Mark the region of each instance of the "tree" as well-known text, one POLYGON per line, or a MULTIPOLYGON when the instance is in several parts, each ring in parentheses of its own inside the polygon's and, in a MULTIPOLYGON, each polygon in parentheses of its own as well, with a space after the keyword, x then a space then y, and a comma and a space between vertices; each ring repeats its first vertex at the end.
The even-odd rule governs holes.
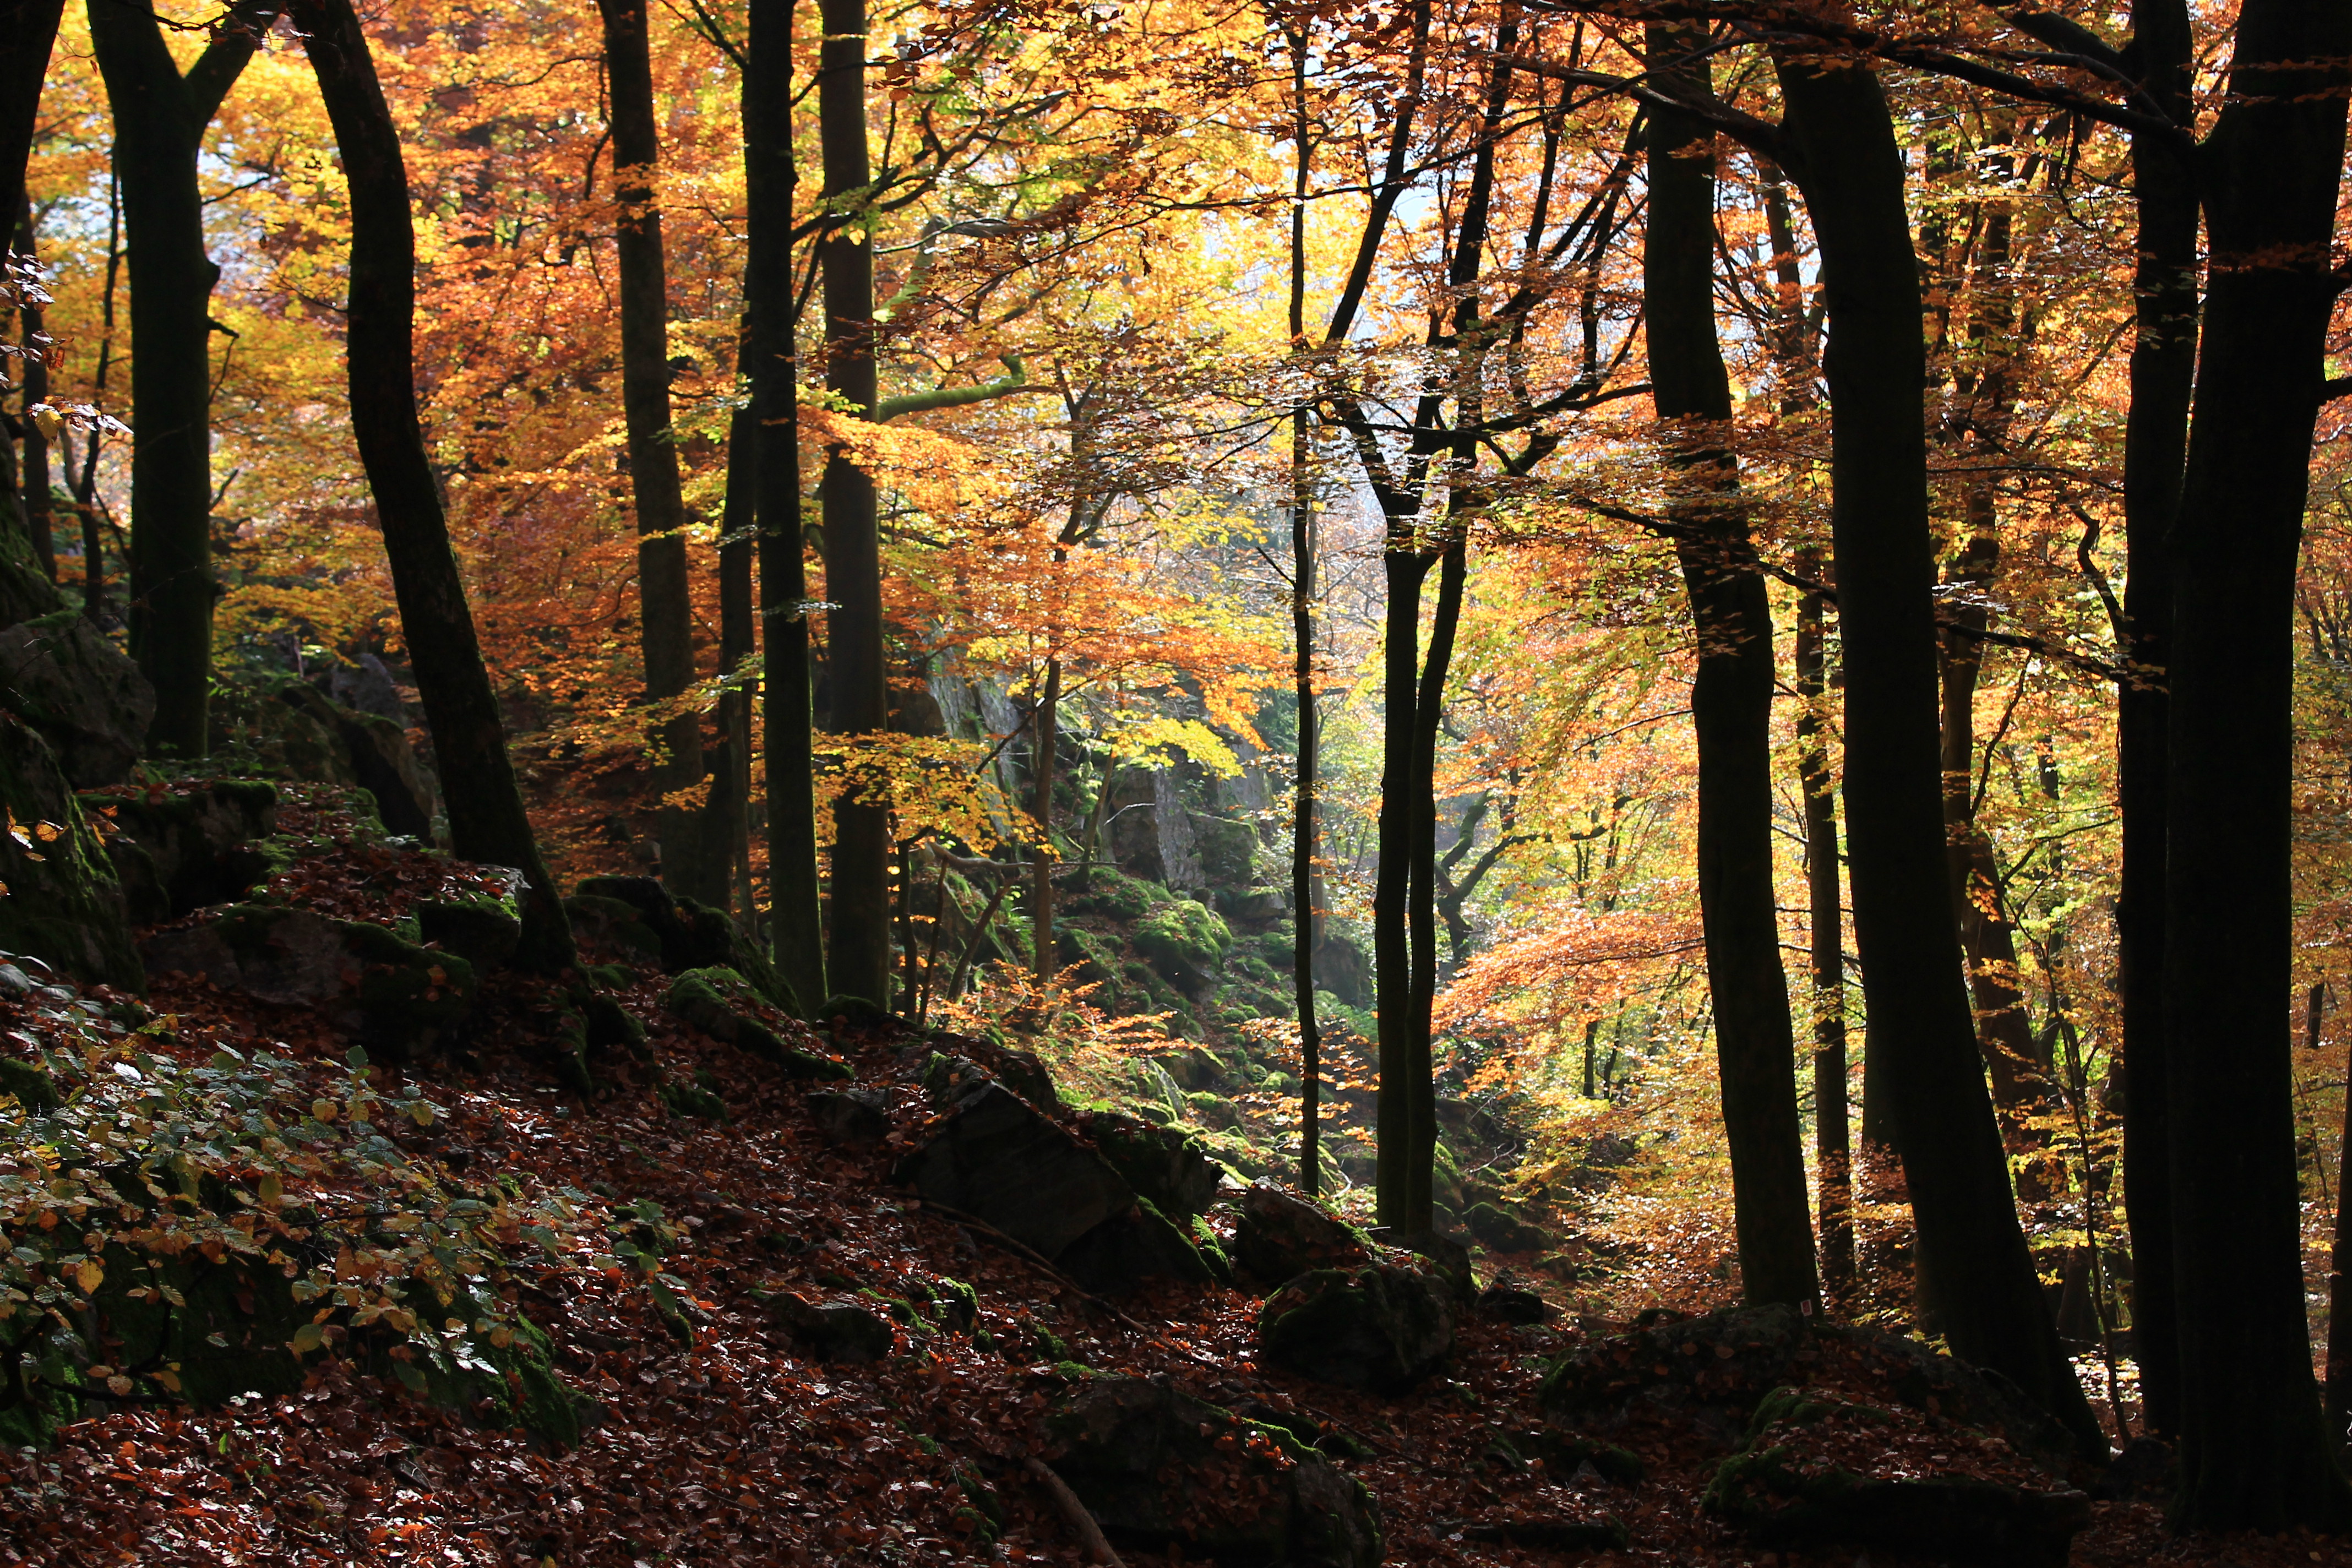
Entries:
MULTIPOLYGON (((626 449, 638 532, 639 620, 649 705, 673 704, 695 682, 695 666, 686 532, 688 520, 681 488, 677 437, 671 424, 667 289, 657 174, 660 149, 649 53, 646 0, 597 0, 604 30, 616 194, 616 232, 626 449)), ((723 854, 713 853, 699 813, 665 802, 660 813, 663 878, 675 891, 723 908, 729 902, 723 854)), ((691 788, 704 777, 699 715, 688 710, 658 724, 660 763, 654 771, 655 785, 666 795, 691 788)))
POLYGON ((130 239, 133 423, 131 650, 157 694, 148 743, 164 752, 200 758, 207 749, 214 603, 219 593, 212 565, 210 299, 221 269, 206 255, 197 163, 205 132, 279 9, 275 0, 241 0, 184 76, 173 60, 151 0, 102 0, 89 8, 91 35, 114 117, 114 160, 130 239))
MULTIPOLYGON (((1776 679, 1773 625, 1765 584, 1737 498, 1737 462, 1724 446, 1733 408, 1714 316, 1715 193, 1713 134, 1685 112, 1653 109, 1647 142, 1649 197, 1643 258, 1643 304, 1653 402, 1674 446, 1675 544, 1690 603, 1697 665, 1690 699, 1698 752, 1697 872, 1727 1140, 1730 1146, 1743 1292, 1754 1303, 1812 1301, 1819 1293, 1795 1089, 1794 1048, 1773 884, 1770 708, 1776 679)), ((1652 24, 1646 35, 1650 77, 1668 97, 1713 98, 1699 42, 1688 30, 1652 24)))
POLYGON ((446 797, 453 847, 463 858, 520 868, 528 883, 519 962, 544 972, 561 971, 576 962, 569 922, 523 807, 495 693, 485 667, 418 419, 413 342, 415 249, 408 182, 398 135, 378 81, 366 38, 350 0, 295 0, 291 7, 329 112, 350 193, 352 235, 346 323, 352 420, 377 514, 446 797))
POLYGON ((2352 67, 2352 10, 2298 0, 2250 0, 2241 14, 2225 107, 2197 155, 2197 181, 2211 255, 2181 500, 2172 536, 2164 951, 2197 960, 2167 963, 2164 986, 2180 1366, 2181 1523, 2204 1529, 2338 1529, 2352 1521, 2352 1491, 2337 1468, 2313 1379, 2304 1292, 2291 1065, 2293 657, 2294 588, 2315 416, 2324 395, 2330 313, 2341 286, 2331 261, 2352 67))

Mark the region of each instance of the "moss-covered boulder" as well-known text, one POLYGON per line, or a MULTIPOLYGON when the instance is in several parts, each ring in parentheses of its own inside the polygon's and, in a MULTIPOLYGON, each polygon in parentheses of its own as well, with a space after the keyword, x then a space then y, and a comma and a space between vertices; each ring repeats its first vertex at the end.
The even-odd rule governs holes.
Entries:
POLYGON ((1139 1378, 1103 1376, 1086 1379, 1065 1394, 1044 1420, 1051 1462, 1113 1542, 1152 1552, 1181 1545, 1184 1557, 1234 1565, 1313 1564, 1319 1568, 1374 1568, 1385 1556, 1381 1518, 1371 1492, 1281 1426, 1252 1422, 1160 1383, 1139 1378))
POLYGON ((1295 1279, 1266 1300, 1258 1317, 1261 1352, 1265 1363, 1320 1383, 1391 1396, 1405 1394, 1444 1367, 1453 1349, 1456 1325, 1453 1291, 1445 1280, 1423 1268, 1377 1264, 1352 1270, 1319 1269, 1295 1279))
POLYGON ((0 952, 33 955, 82 981, 106 983, 130 990, 144 989, 144 973, 134 941, 123 890, 100 833, 83 813, 46 741, 17 717, 0 710, 0 806, 5 806, 9 830, 0 834, 0 952))
POLYGON ((583 879, 566 904, 578 926, 584 921, 593 932, 610 929, 613 938, 674 975, 695 969, 730 969, 772 1005, 795 1016, 813 1016, 762 950, 727 913, 689 899, 674 899, 658 879, 647 877, 600 876, 583 879))
POLYGON ((1097 1152, 992 1078, 980 1080, 961 1097, 926 1143, 899 1163, 894 1177, 928 1201, 973 1215, 1051 1259, 1097 1226, 1135 1207, 1136 1192, 1097 1152))
POLYGON ((1463 1222, 1473 1236, 1494 1251, 1515 1253, 1544 1251, 1554 1244, 1550 1232, 1489 1201, 1470 1205, 1463 1214, 1463 1222))
POLYGON ((464 957, 484 973, 507 966, 518 950, 521 934, 521 899, 527 883, 520 869, 499 867, 478 867, 488 885, 472 893, 419 901, 412 908, 423 941, 464 957))
POLYGON ((331 734, 342 751, 352 780, 373 795, 387 833, 426 840, 430 837, 436 805, 435 793, 401 725, 383 716, 341 707, 310 683, 288 682, 276 695, 280 703, 308 716, 322 733, 331 734))
POLYGON ((1145 1279, 1166 1279, 1203 1286, 1217 1282, 1217 1273, 1194 1245, 1189 1231, 1174 1223, 1147 1199, 1139 1199, 1132 1211, 1100 1224, 1066 1247, 1055 1261, 1084 1287, 1101 1294, 1124 1294, 1145 1279))
POLYGON ((890 1353, 896 1336, 890 1321, 862 1301, 845 1299, 822 1300, 793 1293, 782 1293, 771 1302, 780 1323, 789 1331, 796 1351, 807 1359, 825 1363, 861 1363, 879 1361, 890 1353))
POLYGON ((382 926, 336 920, 305 909, 248 904, 230 906, 196 923, 151 933, 142 948, 150 970, 200 974, 216 985, 275 1004, 316 1007, 338 1028, 375 1052, 401 1060, 415 1058, 443 1044, 464 1025, 470 1012, 478 983, 473 966, 462 958, 404 941, 382 926))
POLYGON ((1212 987, 1234 941, 1224 921, 1204 905, 1188 898, 1158 906, 1135 925, 1131 937, 1135 947, 1167 981, 1196 995, 1212 987))
POLYGON ((264 781, 219 779, 147 790, 123 788, 81 795, 84 809, 102 818, 110 830, 108 847, 135 922, 152 923, 245 897, 271 871, 271 857, 261 842, 275 832, 278 795, 275 785, 264 781))
POLYGON ((1162 1213, 1184 1222, 1203 1212, 1213 1200, 1223 1173, 1203 1142, 1183 1130, 1115 1113, 1098 1112, 1088 1121, 1087 1131, 1106 1161, 1162 1213))
POLYGON ((822 1080, 846 1079, 854 1075, 845 1063, 785 1040, 761 1014, 772 1005, 742 974, 723 966, 688 970, 674 980, 664 996, 665 1010, 700 1031, 782 1068, 788 1077, 822 1080))
POLYGON ((892 1127, 888 1097, 879 1089, 823 1089, 808 1094, 805 1103, 814 1124, 829 1142, 846 1147, 870 1147, 885 1142, 892 1127))
POLYGON ((1074 915, 1096 915, 1121 921, 1132 921, 1142 918, 1150 911, 1154 904, 1166 897, 1163 889, 1110 867, 1095 867, 1085 872, 1086 885, 1071 896, 1066 907, 1074 915))
POLYGON ((2091 1522, 2090 1499, 2035 1470, 1998 1437, 1969 1431, 1937 1415, 1897 1407, 1881 1408, 1819 1389, 1785 1387, 1769 1391, 1759 1404, 1744 1447, 1720 1465, 1703 1500, 1705 1510, 1761 1545, 1856 1548, 2019 1568, 2063 1568, 2073 1537, 2091 1522))
POLYGON ((72 610, 60 610, 0 630, 0 699, 47 741, 62 772, 76 789, 116 784, 128 776, 140 752, 154 706, 153 689, 133 662, 86 617, 72 610))
POLYGON ((1371 1261, 1372 1251, 1362 1234, 1313 1201, 1262 1181, 1250 1186, 1240 1198, 1234 1252, 1234 1261, 1266 1286, 1276 1286, 1314 1269, 1355 1268, 1371 1261))

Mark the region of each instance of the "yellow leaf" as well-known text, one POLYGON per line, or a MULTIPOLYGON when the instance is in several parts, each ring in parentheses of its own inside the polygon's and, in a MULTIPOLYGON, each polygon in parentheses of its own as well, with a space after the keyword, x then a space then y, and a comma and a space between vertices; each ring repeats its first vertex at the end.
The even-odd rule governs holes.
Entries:
POLYGON ((301 1324, 289 1342, 289 1347, 298 1355, 320 1349, 324 1343, 323 1331, 317 1322, 301 1324))
POLYGON ((169 1369, 164 1369, 152 1373, 153 1380, 166 1390, 175 1394, 181 1392, 181 1381, 176 1371, 169 1369))
POLYGON ((94 1293, 103 1280, 104 1271, 102 1265, 95 1259, 85 1259, 75 1268, 75 1279, 85 1294, 94 1293))
POLYGON ((316 1120, 322 1122, 332 1122, 338 1115, 338 1108, 335 1103, 327 1100, 315 1100, 311 1108, 311 1113, 316 1120))
POLYGON ((117 1374, 106 1380, 108 1388, 117 1395, 128 1395, 132 1390, 132 1380, 126 1375, 117 1374))
POLYGON ((261 1203, 274 1206, 283 1201, 283 1191, 281 1180, 275 1173, 263 1174, 257 1184, 261 1203))

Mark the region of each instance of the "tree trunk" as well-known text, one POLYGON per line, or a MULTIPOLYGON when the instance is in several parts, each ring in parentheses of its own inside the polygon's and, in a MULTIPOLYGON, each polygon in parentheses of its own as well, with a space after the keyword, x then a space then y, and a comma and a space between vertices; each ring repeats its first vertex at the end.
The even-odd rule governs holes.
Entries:
MULTIPOLYGON (((720 617, 720 668, 735 682, 745 680, 757 650, 753 563, 759 426, 749 404, 737 409, 730 421, 719 556, 720 617)), ((719 742, 709 762, 712 785, 700 832, 727 875, 730 904, 747 929, 758 934, 760 927, 751 870, 749 811, 752 699, 748 687, 735 683, 723 689, 718 710, 719 742)), ((749 351, 748 331, 741 347, 749 351)))
MULTIPOLYGON (((1824 596, 1810 590, 1799 597, 1792 658, 1801 709, 1796 722, 1800 782, 1804 795, 1806 870, 1809 907, 1820 1249, 1824 1285, 1833 1299, 1849 1293, 1857 1282, 1853 1227, 1853 1168, 1849 1106, 1840 864, 1834 790, 1825 738, 1828 693, 1824 596)), ((1818 580, 1822 567, 1817 553, 1800 557, 1800 571, 1818 580)))
POLYGON ((1052 841, 1053 801, 1058 751, 1058 707, 1063 670, 1058 658, 1048 658, 1045 685, 1036 710, 1033 769, 1033 816, 1036 824, 1037 842, 1033 870, 1033 975, 1041 987, 1048 984, 1058 970, 1055 944, 1054 871, 1056 864, 1052 841))
MULTIPOLYGON (((52 519, 50 464, 47 438, 37 422, 28 416, 25 420, 20 477, 22 521, 35 558, 50 583, 57 580, 52 519)), ((44 307, 28 298, 20 304, 20 344, 29 356, 19 362, 23 374, 22 408, 27 411, 49 399, 48 367, 40 340, 46 336, 44 307)), ((17 251, 28 263, 37 260, 36 238, 29 203, 20 204, 17 251)))
MULTIPOLYGON (((887 693, 884 665, 877 494, 873 479, 839 448, 829 452, 821 485, 829 613, 828 670, 831 729, 852 741, 887 729, 887 693)), ((888 803, 868 798, 854 777, 837 801, 829 899, 829 970, 835 989, 887 1005, 891 958, 888 803)), ((822 241, 827 347, 826 385, 864 416, 872 417, 877 401, 872 246, 863 213, 832 210, 835 226, 822 241)), ((869 181, 866 100, 867 24, 864 0, 822 0, 824 28, 819 88, 824 193, 829 203, 853 202, 869 181)))
POLYGON ((2225 106, 2200 155, 2198 172, 2211 260, 2182 501, 2172 535, 2175 572, 2170 656, 2166 951, 2185 957, 2164 971, 2172 1126, 2197 1131, 2171 1146, 2181 1374, 2181 1527, 2213 1530, 2339 1529, 2352 1522, 2352 1492, 2336 1468, 2313 1377, 2302 1271, 2299 1184, 2292 1102, 2292 797, 2294 588, 2311 447, 2336 284, 2330 265, 2352 58, 2352 8, 2292 0, 2249 0, 2241 14, 2225 106))
POLYGON ((219 591, 211 564, 210 298, 220 270, 206 255, 197 166, 205 128, 257 47, 257 35, 276 16, 276 5, 239 5, 184 78, 173 58, 150 0, 97 5, 89 14, 92 43, 106 87, 115 134, 113 162, 128 229, 132 347, 132 437, 130 650, 154 689, 156 702, 147 743, 160 753, 194 759, 206 752, 213 611, 219 591))
MULTIPOLYGON (((2123 483, 2126 538, 2125 613, 2130 637, 2117 703, 2117 800, 2122 846, 2116 925, 2120 958, 2124 1081, 2124 1175, 2133 1263, 2132 1330, 2146 1429, 2168 1439, 2178 1433, 2180 1407, 2168 1054, 2163 995, 2168 701, 2167 688, 2172 591, 2170 539, 2180 500, 2197 350, 2199 210, 2190 156, 2174 139, 2145 132, 2133 137, 2132 161, 2138 229, 2135 287, 2136 340, 2130 361, 2123 483)), ((2193 40, 2185 0, 2135 0, 2133 47, 2145 89, 2182 124, 2190 123, 2189 91, 2193 40)))
POLYGON ((1412 979, 1408 913, 1412 862, 1411 848, 1414 795, 1412 773, 1420 664, 1420 596, 1432 561, 1412 546, 1410 521, 1401 546, 1397 523, 1391 520, 1389 545, 1384 552, 1383 768, 1376 828, 1379 847, 1374 892, 1374 957, 1379 1090, 1376 1104, 1375 1215, 1382 1226, 1411 1231, 1411 1153, 1416 1131, 1411 1030, 1412 979))
MULTIPOLYGON (((1317 555, 1311 407, 1301 404, 1292 414, 1290 462, 1291 594, 1295 688, 1298 729, 1291 863, 1294 993, 1302 1058, 1300 1185, 1310 1197, 1320 1192, 1320 1045, 1313 962, 1318 932, 1316 913, 1318 713, 1313 678, 1317 555)), ((1307 95, 1308 41, 1302 24, 1286 34, 1291 53, 1296 163, 1290 231, 1289 327, 1294 353, 1306 353, 1307 219, 1311 168, 1311 135, 1307 95)))
MULTIPOLYGON (((1643 258, 1643 310, 1654 402, 1660 420, 1688 422, 1673 433, 1682 493, 1672 509, 1697 650, 1691 700, 1698 758, 1696 864, 1744 1296, 1751 1303, 1811 1301, 1819 1296, 1798 1106, 1788 984, 1780 961, 1773 871, 1770 710, 1777 677, 1769 595, 1737 499, 1737 461, 1724 445, 1733 412, 1716 328, 1712 266, 1716 247, 1714 140, 1685 114, 1654 109, 1647 144, 1650 200, 1643 258)), ((1712 96, 1702 54, 1690 63, 1691 31, 1653 24, 1645 37, 1651 77, 1694 99, 1712 96)))
MULTIPOLYGON (((0 193, 9 215, 28 214, 24 184, 43 87, 62 10, 62 0, 11 0, 0 5, 0 193)), ((0 494, 0 526, 12 537, 23 531, 35 558, 51 581, 57 575, 48 541, 47 440, 28 418, 25 423, 21 502, 15 477, 5 478, 5 494, 0 494)), ((25 360, 24 408, 46 399, 46 366, 25 360)), ((29 349, 42 329, 40 306, 28 301, 21 305, 21 345, 29 349)), ((34 251, 29 216, 14 220, 22 232, 17 248, 29 258, 34 251)), ((7 458, 5 438, 0 438, 0 458, 7 458)))
POLYGON ((796 401, 795 308, 791 231, 797 175, 791 134, 793 5, 790 0, 750 0, 742 107, 747 170, 746 355, 756 437, 748 449, 754 479, 761 633, 771 929, 774 960, 805 1015, 827 997, 814 796, 812 694, 796 401))
POLYGON ((415 239, 401 145, 352 0, 297 0, 293 7, 331 120, 348 184, 352 229, 346 335, 352 426, 378 513, 402 623, 446 800, 453 848, 462 858, 520 868, 528 881, 519 963, 547 973, 576 963, 568 919, 533 836, 508 752, 498 701, 486 669, 419 423, 413 348, 415 239))
POLYGON ((1933 560, 1927 503, 1921 297, 1904 199, 1904 165, 1883 91, 1866 66, 1805 56, 1776 47, 1790 169, 1807 201, 1817 238, 1830 325, 1825 363, 1832 409, 1832 526, 1845 683, 1845 784, 1854 923, 1872 1034, 1887 1050, 1886 1074, 1924 1267, 1955 1352, 2001 1372, 2066 1424, 2089 1456, 2106 1447, 2050 1320, 2016 1212, 1979 1056, 1948 890, 1940 790, 1933 560))
POLYGON ((1411 971, 1406 1065, 1409 1110, 1408 1177, 1403 1229, 1416 1235, 1434 1229, 1434 1161, 1437 1133, 1432 1019, 1438 963, 1434 892, 1436 806, 1433 788, 1445 687, 1465 589, 1468 516, 1481 504, 1473 491, 1456 490, 1451 539, 1438 560, 1439 582, 1429 646, 1412 714, 1410 751, 1409 933, 1411 971))
MULTIPOLYGON (((669 396, 666 262, 656 175, 660 149, 649 56, 647 0, 598 0, 604 32, 617 212, 616 230, 626 451, 637 525, 641 642, 647 701, 659 704, 685 693, 696 678, 686 531, 688 525, 669 396)), ((727 902, 724 861, 705 849, 699 812, 664 804, 658 816, 662 877, 672 891, 723 907, 727 902)), ((690 788, 704 776, 699 715, 688 711, 658 725, 653 784, 663 795, 690 788)))

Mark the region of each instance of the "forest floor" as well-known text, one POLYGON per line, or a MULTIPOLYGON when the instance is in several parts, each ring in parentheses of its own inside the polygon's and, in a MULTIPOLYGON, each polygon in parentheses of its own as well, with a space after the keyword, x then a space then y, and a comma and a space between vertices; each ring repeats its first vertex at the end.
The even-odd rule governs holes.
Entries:
MULTIPOLYGON (((299 1393, 211 1410, 122 1406, 66 1424, 52 1450, 0 1450, 0 1563, 81 1564, 792 1564, 1086 1561, 1076 1537, 1022 1462, 1040 1446, 1039 1415, 1076 1370, 1154 1375, 1226 1407, 1255 1401, 1353 1436, 1370 1457, 1343 1462, 1377 1496, 1392 1564, 1899 1564, 1890 1555, 1761 1552, 1709 1520, 1698 1500, 1725 1448, 1720 1436, 1664 1418, 1609 1435, 1643 1461, 1644 1479, 1619 1487, 1496 1455, 1495 1435, 1542 1426, 1533 1398, 1549 1361, 1622 1325, 1575 1316, 1561 1296, 1548 1324, 1515 1327, 1469 1314, 1448 1375, 1393 1401, 1315 1385, 1256 1364, 1256 1298, 1231 1289, 1150 1286, 1110 1302, 1089 1295, 1034 1259, 930 1211, 890 1184, 893 1161, 930 1105, 918 1079, 934 1042, 893 1027, 816 1037, 894 1101, 892 1141, 868 1152, 843 1152, 813 1126, 803 1085, 667 1017, 650 970, 624 998, 654 1028, 653 1053, 674 1080, 702 1069, 725 1100, 729 1121, 674 1116, 630 1061, 616 1058, 590 1100, 550 1086, 528 985, 509 977, 466 1063, 420 1071, 439 1116, 396 1136, 409 1158, 656 1204, 679 1235, 659 1268, 682 1286, 673 1313, 624 1270, 570 1273, 521 1303, 555 1343, 558 1371, 596 1403, 582 1442, 558 1452, 517 1431, 482 1429, 341 1362, 318 1365, 299 1393), (808 1287, 922 1300, 943 1278, 975 1286, 984 1336, 902 1323, 893 1354, 864 1365, 821 1364, 801 1357, 762 1293, 808 1287), (1622 1521, 1625 1549, 1558 1552, 1480 1541, 1500 1520, 1622 1521), (971 1531, 983 1489, 1004 1516, 997 1542, 971 1531)), ((147 1001, 176 1022, 170 1049, 192 1059, 259 1047, 306 1063, 330 1094, 347 1047, 320 1017, 165 975, 147 1001)), ((2318 1537, 2177 1539, 2147 1503, 2099 1502, 2074 1563, 2352 1564, 2352 1544, 2318 1537)), ((1172 1552, 1126 1553, 1129 1565, 1188 1561, 1172 1552)), ((32 1026, 15 1002, 0 1028, 32 1026)))

